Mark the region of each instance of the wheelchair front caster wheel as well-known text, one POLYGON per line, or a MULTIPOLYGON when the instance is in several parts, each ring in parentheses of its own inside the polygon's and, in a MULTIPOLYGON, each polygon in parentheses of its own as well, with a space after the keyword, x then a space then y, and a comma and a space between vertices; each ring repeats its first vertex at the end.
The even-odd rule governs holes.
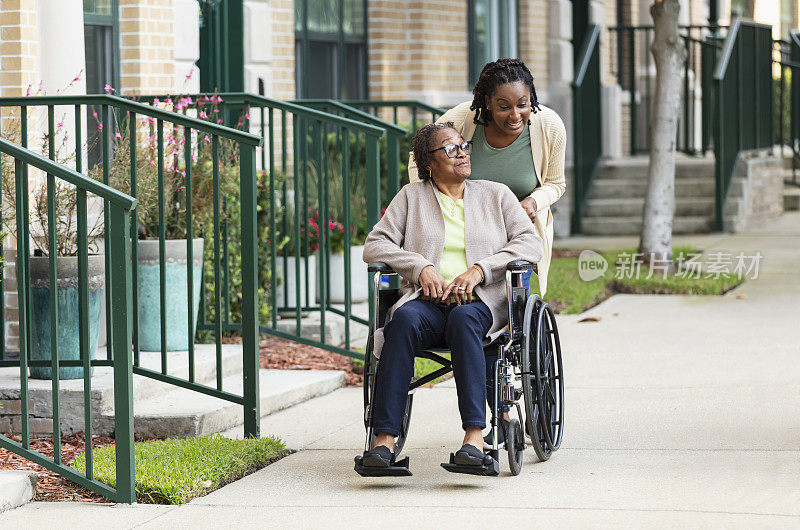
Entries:
POLYGON ((515 476, 521 472, 523 461, 523 451, 525 447, 524 437, 520 423, 517 419, 512 419, 507 429, 506 446, 511 473, 515 476))

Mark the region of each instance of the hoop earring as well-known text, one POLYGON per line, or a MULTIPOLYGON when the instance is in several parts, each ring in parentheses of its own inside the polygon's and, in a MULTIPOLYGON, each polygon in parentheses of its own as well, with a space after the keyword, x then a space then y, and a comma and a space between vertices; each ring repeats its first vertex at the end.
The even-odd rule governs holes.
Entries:
POLYGON ((429 179, 433 180, 432 179, 432 171, 429 167, 428 169, 429 171, 429 179))

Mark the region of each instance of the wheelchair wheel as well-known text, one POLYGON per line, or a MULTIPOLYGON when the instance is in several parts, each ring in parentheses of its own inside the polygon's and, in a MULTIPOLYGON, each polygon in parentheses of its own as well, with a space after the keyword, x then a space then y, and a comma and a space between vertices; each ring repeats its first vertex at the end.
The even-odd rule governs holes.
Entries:
POLYGON ((508 454, 509 464, 512 475, 516 476, 521 472, 523 461, 523 451, 525 447, 524 435, 522 431, 522 427, 517 419, 511 419, 508 429, 506 441, 506 447, 508 454))
MULTIPOLYGON (((373 340, 371 332, 370 334, 365 352, 364 367, 363 395, 364 401, 364 423, 365 427, 370 434, 369 447, 374 447, 375 435, 371 430, 370 426, 371 422, 371 407, 374 397, 377 362, 374 362, 373 351, 373 340)), ((395 455, 399 455, 403 448, 409 431, 414 394, 410 393, 407 397, 406 406, 400 430, 400 433, 395 442, 395 455)))
POLYGON ((540 310, 537 327, 537 349, 535 374, 536 378, 537 398, 540 413, 539 418, 548 448, 552 451, 556 451, 560 446, 563 434, 564 405, 563 400, 564 393, 563 376, 560 341, 554 314, 551 307, 545 303, 540 310))
POLYGON ((526 432, 530 435, 535 453, 542 462, 549 459, 553 451, 560 446, 563 421, 563 382, 561 364, 560 345, 552 309, 537 296, 530 296, 526 304, 523 323, 524 341, 521 356, 523 393, 526 415, 526 432))

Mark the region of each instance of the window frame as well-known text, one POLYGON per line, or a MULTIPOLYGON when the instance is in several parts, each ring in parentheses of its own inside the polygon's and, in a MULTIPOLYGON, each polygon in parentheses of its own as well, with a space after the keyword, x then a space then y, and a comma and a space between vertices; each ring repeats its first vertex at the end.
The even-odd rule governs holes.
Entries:
POLYGON ((300 6, 301 19, 300 24, 295 26, 295 49, 300 51, 295 53, 296 86, 295 90, 297 99, 307 98, 310 90, 309 76, 305 74, 310 62, 310 45, 312 41, 332 44, 336 44, 336 82, 334 99, 341 99, 346 87, 347 78, 346 71, 346 45, 360 45, 363 49, 363 57, 361 63, 363 74, 359 88, 363 95, 363 99, 369 99, 369 71, 368 64, 369 58, 368 35, 369 25, 367 0, 362 0, 363 34, 345 33, 344 27, 345 23, 344 17, 345 5, 345 0, 336 0, 339 12, 338 23, 338 31, 334 32, 328 31, 321 32, 308 29, 308 0, 295 0, 300 6))
MULTIPOLYGON (((111 0, 111 15, 103 15, 84 12, 84 27, 89 26, 102 26, 111 28, 112 54, 111 66, 112 64, 111 83, 117 94, 121 94, 120 79, 121 75, 120 70, 119 16, 119 0, 111 0)), ((84 59, 85 61, 86 52, 84 52, 84 59)), ((86 71, 84 75, 89 75, 86 71)))
POLYGON ((487 33, 490 61, 503 57, 511 57, 515 58, 519 56, 519 0, 468 0, 468 84, 471 89, 475 84, 486 61, 478 61, 478 45, 476 31, 476 9, 478 2, 488 4, 489 18, 487 25, 487 33), (506 39, 500 36, 507 35, 506 39))

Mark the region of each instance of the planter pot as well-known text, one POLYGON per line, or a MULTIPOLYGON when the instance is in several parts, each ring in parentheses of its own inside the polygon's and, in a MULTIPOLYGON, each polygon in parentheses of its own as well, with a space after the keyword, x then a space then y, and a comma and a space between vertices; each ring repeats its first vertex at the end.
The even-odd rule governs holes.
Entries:
MULTIPOLYGON (((368 297, 368 275, 367 264, 363 262, 363 257, 364 245, 350 247, 350 270, 351 302, 353 303, 366 301, 368 297)), ((345 271, 344 254, 335 254, 331 253, 329 261, 329 301, 333 303, 345 303, 345 271)))
MULTIPOLYGON (((297 258, 291 256, 287 258, 287 271, 284 275, 284 257, 277 257, 276 270, 278 284, 276 296, 277 311, 284 312, 296 309, 296 275, 295 264, 297 258)), ((300 307, 306 306, 306 299, 310 305, 314 305, 316 301, 317 267, 316 254, 311 256, 299 258, 300 264, 300 307), (306 261, 308 265, 308 281, 306 281, 306 261), (306 297, 306 285, 308 285, 308 297, 306 297)))
MULTIPOLYGON (((161 351, 160 279, 159 256, 159 240, 139 240, 138 245, 137 290, 138 296, 138 326, 139 350, 144 351, 161 351)), ((185 240, 167 240, 165 249, 166 273, 166 351, 188 351, 188 341, 189 317, 187 313, 188 295, 187 281, 188 275, 187 252, 187 244, 185 240)), ((192 333, 196 331, 197 317, 199 308, 202 273, 204 240, 196 237, 193 241, 193 282, 192 333)))
MULTIPOLYGON (((58 257, 57 262, 57 302, 58 322, 57 343, 59 360, 80 360, 78 273, 77 257, 58 257)), ((30 257, 31 290, 32 300, 31 344, 30 359, 35 360, 51 360, 50 285, 49 257, 30 257)), ((93 359, 96 352, 104 284, 104 258, 101 254, 88 257, 89 356, 93 359)), ((59 367, 58 379, 78 379, 84 377, 84 368, 80 367, 59 367)), ((29 368, 31 379, 52 379, 52 369, 48 367, 33 367, 29 368)))

